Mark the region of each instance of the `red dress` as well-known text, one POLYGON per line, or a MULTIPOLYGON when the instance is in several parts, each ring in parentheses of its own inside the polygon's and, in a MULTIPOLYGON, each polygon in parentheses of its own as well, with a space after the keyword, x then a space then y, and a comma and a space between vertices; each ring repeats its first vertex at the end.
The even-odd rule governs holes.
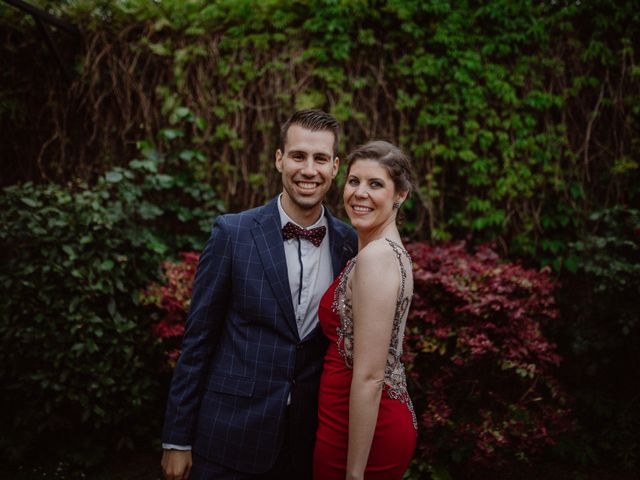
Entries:
MULTIPOLYGON (((347 289, 347 277, 356 261, 355 257, 324 294, 319 307, 319 321, 324 333, 331 341, 324 360, 324 367, 320 385, 318 416, 319 420, 314 455, 314 480, 344 480, 347 460, 348 437, 349 400, 352 375, 352 318, 347 289)), ((407 391, 403 365, 400 361, 402 339, 412 288, 405 289, 406 270, 412 267, 406 251, 396 244, 388 240, 398 257, 403 274, 402 289, 399 295, 393 332, 376 426, 365 474, 365 480, 401 480, 411 460, 416 444, 417 429, 415 416, 407 391)))

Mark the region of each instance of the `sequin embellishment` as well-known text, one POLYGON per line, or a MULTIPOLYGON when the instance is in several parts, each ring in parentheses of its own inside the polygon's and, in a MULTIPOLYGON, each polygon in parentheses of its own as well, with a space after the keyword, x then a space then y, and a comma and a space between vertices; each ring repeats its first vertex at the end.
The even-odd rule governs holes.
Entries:
MULTIPOLYGON (((411 300, 412 292, 405 295, 407 272, 402 260, 403 254, 411 262, 411 258, 407 251, 399 245, 389 239, 385 239, 394 251, 398 259, 401 275, 401 286, 396 305, 394 317, 392 334, 384 376, 384 382, 387 387, 387 394, 389 398, 398 400, 407 406, 412 416, 413 425, 417 430, 417 420, 413 406, 408 393, 404 366, 401 361, 403 332, 406 317, 411 300)), ((357 257, 353 257, 342 272, 335 291, 332 306, 332 310, 340 317, 340 324, 337 328, 337 344, 338 350, 348 368, 353 369, 353 315, 351 302, 347 295, 347 285, 349 276, 355 265, 357 257)))

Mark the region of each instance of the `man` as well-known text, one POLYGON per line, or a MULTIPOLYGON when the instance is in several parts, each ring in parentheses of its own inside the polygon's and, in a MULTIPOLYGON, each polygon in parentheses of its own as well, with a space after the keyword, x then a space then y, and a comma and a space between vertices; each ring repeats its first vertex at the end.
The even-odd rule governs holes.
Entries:
POLYGON ((356 235, 352 229, 334 218, 321 204, 338 170, 337 148, 339 124, 333 117, 319 110, 306 110, 295 113, 281 128, 280 146, 275 155, 275 166, 282 175, 283 193, 264 206, 236 214, 225 215, 218 218, 202 254, 194 283, 192 301, 181 353, 171 385, 163 434, 163 470, 168 480, 189 479, 310 479, 316 425, 318 384, 327 343, 318 326, 317 309, 321 296, 357 249, 356 235))

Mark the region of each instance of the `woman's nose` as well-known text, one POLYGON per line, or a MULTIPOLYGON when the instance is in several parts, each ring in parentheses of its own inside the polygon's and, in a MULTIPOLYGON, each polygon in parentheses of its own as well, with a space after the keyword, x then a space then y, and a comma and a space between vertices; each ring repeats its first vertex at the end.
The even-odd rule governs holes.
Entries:
POLYGON ((366 186, 367 185, 360 185, 358 186, 355 192, 355 195, 358 197, 362 198, 368 196, 368 190, 366 186))

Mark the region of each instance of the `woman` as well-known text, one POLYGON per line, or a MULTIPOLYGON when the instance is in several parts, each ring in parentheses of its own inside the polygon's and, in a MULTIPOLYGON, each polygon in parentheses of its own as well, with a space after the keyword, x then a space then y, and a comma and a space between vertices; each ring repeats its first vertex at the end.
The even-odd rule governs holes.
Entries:
POLYGON ((343 196, 346 210, 358 234, 358 255, 349 262, 341 274, 328 289, 320 303, 319 316, 322 329, 331 342, 325 358, 319 398, 319 420, 314 457, 314 480, 374 479, 401 480, 415 449, 417 425, 412 405, 407 392, 404 368, 400 360, 405 325, 413 289, 411 258, 403 247, 396 223, 398 209, 411 190, 411 174, 408 159, 398 148, 385 141, 374 141, 356 149, 348 158, 347 178, 343 196))

